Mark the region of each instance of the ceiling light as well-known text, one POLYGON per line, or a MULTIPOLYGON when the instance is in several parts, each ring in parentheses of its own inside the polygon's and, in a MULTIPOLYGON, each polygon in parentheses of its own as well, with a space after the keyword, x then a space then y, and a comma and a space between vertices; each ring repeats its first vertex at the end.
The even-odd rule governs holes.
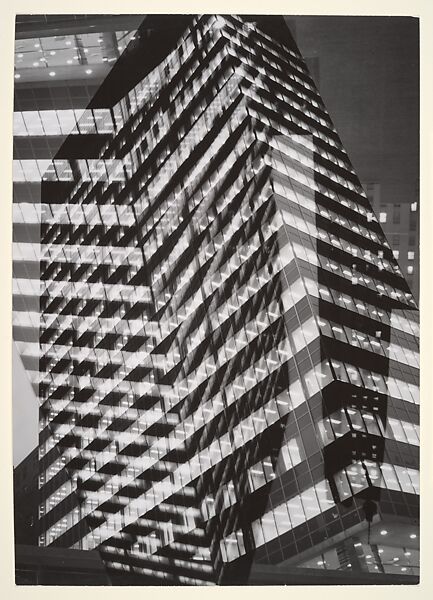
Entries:
POLYGON ((403 555, 407 556, 411 556, 411 552, 407 551, 403 553, 405 554, 403 555))
POLYGON ((19 79, 21 76, 21 75, 17 73, 14 75, 15 79, 19 79))
POLYGON ((89 75, 92 74, 92 69, 88 69, 84 72, 87 72, 85 73, 89 75))
POLYGON ((53 71, 51 71, 50 73, 49 71, 49 76, 52 77, 53 77, 57 74, 53 71))
POLYGON ((68 61, 67 59, 67 64, 72 64, 73 62, 73 61, 69 59, 68 61))
POLYGON ((388 531, 387 533, 387 530, 381 530, 380 533, 382 535, 387 535, 388 531))
POLYGON ((21 54, 20 52, 17 56, 19 57, 17 58, 22 58, 23 56, 22 52, 21 54))
POLYGON ((405 571, 408 569, 406 567, 402 567, 401 570, 401 571, 405 571))
POLYGON ((410 534, 410 538, 412 539, 416 539, 417 537, 417 535, 415 534, 410 534))
POLYGON ((35 48, 39 48, 40 46, 40 44, 39 43, 35 43, 34 46, 35 48))
POLYGON ((69 40, 65 42, 66 44, 66 45, 70 46, 72 42, 69 40))
POLYGON ((54 51, 50 51, 50 55, 54 55, 57 53, 54 51))

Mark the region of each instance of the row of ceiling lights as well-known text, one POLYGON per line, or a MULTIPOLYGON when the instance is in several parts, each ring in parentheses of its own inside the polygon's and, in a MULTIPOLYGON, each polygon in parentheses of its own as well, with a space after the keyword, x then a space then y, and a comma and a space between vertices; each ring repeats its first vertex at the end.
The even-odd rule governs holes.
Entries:
MULTIPOLYGON (((92 69, 86 69, 85 72, 87 75, 91 75, 93 73, 92 69)), ((54 77, 56 76, 56 72, 54 71, 50 71, 49 74, 50 77, 54 77)), ((14 75, 15 79, 19 79, 21 78, 21 74, 17 73, 14 75)))
MULTIPOLYGON (((39 43, 35 43, 33 48, 39 49, 40 53, 41 52, 45 51, 41 48, 39 43)), ((118 50, 122 50, 126 47, 122 45, 117 45, 118 50)), ((52 50, 48 53, 53 56, 56 54, 56 50, 52 50)), ((64 42, 67 46, 71 46, 73 42, 69 41, 64 42)), ((25 54, 21 53, 18 53, 17 56, 19 58, 23 58, 25 54)), ((83 48, 83 52, 87 53, 89 52, 89 48, 83 48)), ((97 42, 101 43, 104 41, 103 38, 99 38, 97 42)), ((74 49, 77 50, 80 48, 74 45, 74 49)), ((136 39, 135 36, 132 36, 131 39, 132 40, 136 39)))
MULTIPOLYGON (((324 566, 326 565, 326 561, 322 560, 317 561, 317 566, 324 566)), ((387 530, 384 529, 380 531, 380 535, 384 536, 388 534, 387 530)), ((413 533, 409 535, 410 539, 415 539, 417 538, 417 534, 413 533)), ((404 554, 404 555, 408 557, 411 556, 411 552, 405 549, 404 554)), ((393 558, 394 563, 396 563, 400 560, 397 556, 393 558)), ((403 566, 402 568, 401 566, 401 571, 405 572, 408 568, 403 566)), ((368 554, 367 556, 366 554, 366 559, 368 559, 372 558, 372 555, 368 554)), ((359 541, 355 546, 360 546, 362 545, 359 541)), ((379 553, 383 553, 383 549, 379 549, 379 553)), ((349 569, 352 565, 349 563, 347 566, 349 569)), ((377 565, 374 569, 378 569, 377 565)), ((397 566, 399 565, 394 565, 397 566)))

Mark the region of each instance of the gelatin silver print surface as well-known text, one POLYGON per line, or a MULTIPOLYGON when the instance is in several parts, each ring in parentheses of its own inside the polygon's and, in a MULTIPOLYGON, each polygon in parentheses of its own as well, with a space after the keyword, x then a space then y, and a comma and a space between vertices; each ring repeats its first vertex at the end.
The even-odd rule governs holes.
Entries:
POLYGON ((177 15, 20 15, 16 19, 15 58, 13 254, 14 418, 16 422, 14 444, 16 583, 22 585, 259 585, 416 584, 419 580, 419 521, 418 128, 418 21, 410 18, 177 15), (399 85, 408 91, 392 104, 389 98, 399 85))

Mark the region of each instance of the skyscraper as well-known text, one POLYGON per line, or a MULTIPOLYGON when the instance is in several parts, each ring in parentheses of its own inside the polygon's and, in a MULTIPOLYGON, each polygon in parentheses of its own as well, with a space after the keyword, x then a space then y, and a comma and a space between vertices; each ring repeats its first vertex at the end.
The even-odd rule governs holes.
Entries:
MULTIPOLYGON (((272 17, 200 16, 185 21, 183 31, 158 65, 149 64, 129 91, 119 98, 115 67, 104 83, 104 97, 114 100, 100 120, 112 127, 96 157, 73 159, 48 170, 42 182, 40 372, 40 544, 101 551, 110 571, 134 574, 154 583, 249 583, 257 571, 276 573, 292 567, 347 571, 418 575, 418 330, 416 305, 303 61, 283 21, 272 17), (74 182, 67 191, 52 193, 53 181, 65 176, 74 182)), ((78 125, 100 134, 94 112, 85 110, 78 125)))

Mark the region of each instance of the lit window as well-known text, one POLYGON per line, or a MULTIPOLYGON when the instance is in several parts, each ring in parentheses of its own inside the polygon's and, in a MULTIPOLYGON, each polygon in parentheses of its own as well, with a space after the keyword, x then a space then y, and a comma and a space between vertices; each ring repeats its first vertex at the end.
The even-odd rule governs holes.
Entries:
POLYGON ((380 223, 386 223, 387 219, 387 213, 385 212, 380 212, 379 215, 379 219, 380 223))
POLYGON ((414 251, 408 251, 408 258, 409 260, 413 260, 414 258, 414 251))
POLYGON ((417 202, 413 202, 412 204, 411 202, 410 208, 411 212, 415 212, 417 209, 417 202))
POLYGON ((397 259, 399 258, 399 250, 394 250, 393 253, 394 258, 397 259))
POLYGON ((410 264, 407 268, 408 275, 409 274, 413 274, 413 266, 411 265, 410 264))

